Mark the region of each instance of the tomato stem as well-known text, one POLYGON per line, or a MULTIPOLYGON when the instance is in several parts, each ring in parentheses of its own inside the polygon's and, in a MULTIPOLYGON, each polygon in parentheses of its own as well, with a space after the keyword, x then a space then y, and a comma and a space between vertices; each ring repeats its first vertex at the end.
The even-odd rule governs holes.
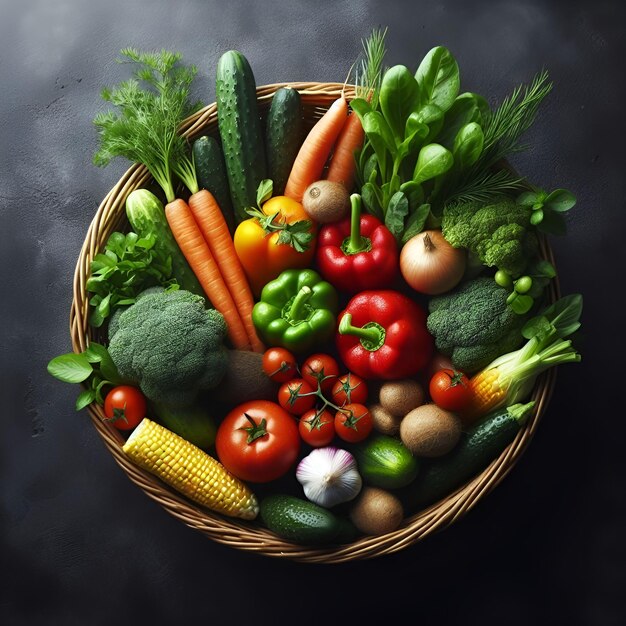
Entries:
POLYGON ((258 425, 254 420, 249 414, 244 412, 244 415, 248 421, 253 425, 249 427, 243 427, 239 430, 245 430, 248 434, 247 440, 247 444, 250 444, 261 437, 265 436, 267 433, 266 427, 268 423, 264 417, 258 425))

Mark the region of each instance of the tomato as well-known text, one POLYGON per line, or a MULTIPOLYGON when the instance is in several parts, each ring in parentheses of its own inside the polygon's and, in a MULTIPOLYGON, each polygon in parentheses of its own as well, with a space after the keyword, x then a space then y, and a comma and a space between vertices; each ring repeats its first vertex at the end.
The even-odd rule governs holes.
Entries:
POLYGON ((354 403, 364 404, 367 400, 368 390, 366 383, 362 378, 352 373, 348 373, 340 377, 334 384, 332 390, 332 400, 334 404, 341 406, 345 404, 354 403))
POLYGON ((331 413, 325 409, 319 411, 315 409, 311 409, 302 415, 299 424, 299 429, 300 435, 305 442, 314 447, 321 447, 330 444, 335 434, 334 419, 331 413))
POLYGON ((115 387, 106 395, 104 403, 104 411, 108 421, 110 421, 118 430, 130 430, 135 428, 146 415, 146 400, 144 396, 138 388, 124 385, 115 387))
POLYGON ((282 408, 295 415, 301 415, 313 407, 317 397, 314 393, 314 389, 302 378, 296 378, 282 384, 278 392, 278 402, 282 408))
POLYGON ((289 381, 297 375, 297 362, 293 354, 284 348, 278 347, 274 347, 264 351, 262 363, 263 371, 272 381, 281 383, 289 381))
POLYGON ((467 408, 471 400, 472 395, 467 376, 463 373, 453 369, 442 369, 435 374, 430 380, 429 389, 432 400, 441 408, 450 411, 462 411, 467 408))
POLYGON ((339 367, 337 362, 332 356, 325 354, 313 354, 306 359, 303 364, 301 370, 302 376, 313 389, 317 389, 319 382, 323 394, 329 394, 339 374, 339 367))
POLYGON ((350 442, 359 442, 366 438, 371 433, 373 426, 372 416, 366 406, 358 403, 351 403, 344 406, 341 411, 336 412, 334 423, 336 434, 345 441, 350 442))
POLYGON ((300 448, 300 439, 297 426, 292 416, 275 403, 263 400, 255 400, 238 406, 228 414, 218 428, 215 445, 219 460, 231 473, 243 480, 256 483, 265 483, 283 476, 296 462, 300 448))

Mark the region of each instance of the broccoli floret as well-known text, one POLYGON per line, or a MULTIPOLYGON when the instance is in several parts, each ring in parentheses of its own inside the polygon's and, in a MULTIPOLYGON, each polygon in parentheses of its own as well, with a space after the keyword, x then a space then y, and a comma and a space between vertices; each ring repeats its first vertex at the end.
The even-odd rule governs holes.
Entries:
POLYGON ((530 211, 507 197, 487 205, 478 202, 453 204, 445 208, 442 220, 442 232, 445 238, 452 246, 466 248, 476 254, 485 265, 504 270, 513 277, 521 276, 528 261, 536 255, 538 248, 537 238, 530 225, 530 211))
POLYGON ((454 365, 467 373, 472 373, 481 369, 497 357, 518 347, 522 342, 521 329, 527 317, 516 314, 506 303, 508 292, 489 277, 481 277, 466 282, 453 291, 441 296, 430 298, 427 322, 428 331, 434 336, 437 349, 451 358, 454 365))
POLYGON ((149 293, 141 294, 135 303, 122 312, 111 330, 108 350, 122 377, 138 384, 146 397, 155 402, 175 406, 183 406, 191 404, 200 390, 213 388, 220 383, 225 374, 227 365, 227 352, 223 343, 227 329, 223 316, 217 311, 204 309, 204 298, 183 290, 170 291, 150 289, 149 293))

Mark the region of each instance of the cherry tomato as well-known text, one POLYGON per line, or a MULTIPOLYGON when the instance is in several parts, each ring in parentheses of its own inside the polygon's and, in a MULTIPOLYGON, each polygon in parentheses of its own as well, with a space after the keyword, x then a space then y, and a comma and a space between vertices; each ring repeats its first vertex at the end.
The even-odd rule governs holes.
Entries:
POLYGON ((334 384, 332 390, 332 400, 334 404, 341 406, 345 404, 356 403, 363 404, 367 401, 368 389, 364 380, 360 377, 352 373, 348 373, 340 377, 334 384))
POLYGON ((255 400, 238 406, 228 414, 218 428, 215 444, 219 460, 232 474, 245 481, 263 483, 274 480, 284 475, 294 464, 298 457, 300 446, 300 439, 297 426, 292 416, 275 403, 263 400, 255 400))
POLYGON ((332 414, 326 409, 319 411, 315 409, 311 409, 302 415, 299 424, 299 429, 300 435, 305 442, 314 447, 321 447, 330 444, 335 434, 334 419, 332 414))
POLYGON ((373 423, 371 415, 366 406, 358 403, 351 403, 344 406, 341 411, 338 411, 335 416, 335 430, 337 435, 346 442, 358 442, 363 440, 372 432, 373 423))
POLYGON ((293 354, 284 348, 278 347, 274 347, 264 351, 262 363, 263 371, 272 381, 281 383, 289 381, 297 375, 297 362, 293 354))
POLYGON ((104 403, 104 411, 108 421, 110 421, 118 430, 130 430, 135 428, 146 415, 146 400, 144 396, 138 388, 130 386, 116 386, 106 395, 104 403))
POLYGON ((468 407, 471 400, 472 395, 467 376, 463 373, 453 369, 442 369, 434 375, 430 381, 429 390, 432 400, 441 408, 450 411, 461 411, 468 407))
POLYGON ((316 395, 314 395, 314 390, 303 378, 295 378, 281 385, 278 394, 278 402, 282 408, 295 415, 301 415, 313 407, 316 400, 316 395))
POLYGON ((339 367, 337 362, 332 356, 325 354, 313 354, 306 359, 303 364, 301 370, 302 376, 309 384, 313 389, 317 389, 319 383, 322 391, 325 395, 330 393, 338 375, 339 377, 339 367))

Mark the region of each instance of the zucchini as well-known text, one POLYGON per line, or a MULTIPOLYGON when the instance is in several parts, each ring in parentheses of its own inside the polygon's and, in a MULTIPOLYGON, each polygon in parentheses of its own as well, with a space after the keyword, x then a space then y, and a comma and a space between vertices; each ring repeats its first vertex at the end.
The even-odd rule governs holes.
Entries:
POLYGON ((207 450, 213 446, 216 434, 216 425, 214 419, 201 407, 195 406, 180 408, 173 408, 162 404, 152 403, 151 407, 155 416, 155 420, 165 427, 201 449, 207 450))
POLYGON ((353 451, 361 476, 366 483, 385 489, 393 489, 406 486, 415 480, 418 473, 418 462, 400 440, 386 435, 380 435, 369 438, 366 442, 355 447, 353 451))
POLYGON ((303 125, 301 99, 297 90, 289 87, 277 89, 273 97, 266 121, 266 139, 268 174, 273 183, 273 195, 282 195, 294 162, 302 143, 303 137, 303 125))
POLYGON ((235 223, 231 200, 222 151, 218 142, 213 136, 203 136, 195 140, 192 147, 193 160, 200 189, 207 189, 215 197, 232 235, 235 228, 235 223))
POLYGON ((139 189, 132 192, 126 200, 126 213, 133 230, 141 237, 145 237, 152 233, 156 237, 155 248, 163 251, 171 257, 172 265, 172 273, 181 288, 201 296, 210 304, 205 293, 177 244, 167 222, 163 205, 157 197, 146 189, 139 189))
POLYGON ((341 541, 346 539, 346 524, 342 523, 333 513, 311 502, 293 496, 280 494, 266 497, 261 503, 260 510, 260 519, 269 529, 281 538, 301 544, 317 545, 341 541))
POLYGON ((407 506, 420 508, 436 502, 451 493, 486 467, 511 443, 534 406, 534 401, 526 404, 516 404, 506 408, 494 411, 465 433, 459 444, 448 454, 433 461, 423 469, 415 482, 407 491, 407 506))
POLYGON ((266 178, 266 161, 262 130, 256 97, 256 89, 254 77, 247 59, 238 51, 232 50, 221 55, 218 63, 216 77, 216 95, 218 124, 224 155, 231 198, 236 220, 241 221, 250 218, 245 209, 256 205, 256 193, 260 182, 266 178))

